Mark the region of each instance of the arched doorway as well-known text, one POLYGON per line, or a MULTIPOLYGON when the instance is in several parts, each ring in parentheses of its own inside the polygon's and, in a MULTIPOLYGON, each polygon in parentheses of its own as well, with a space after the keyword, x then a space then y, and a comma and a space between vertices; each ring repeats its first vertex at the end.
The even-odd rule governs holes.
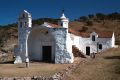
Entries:
POLYGON ((34 60, 41 61, 50 62, 54 61, 55 51, 54 52, 55 46, 54 44, 55 42, 53 35, 49 32, 49 29, 45 28, 36 28, 32 30, 28 38, 28 52, 29 58, 30 60, 34 60))
POLYGON ((90 47, 88 45, 86 48, 86 55, 88 55, 89 57, 90 53, 90 47))

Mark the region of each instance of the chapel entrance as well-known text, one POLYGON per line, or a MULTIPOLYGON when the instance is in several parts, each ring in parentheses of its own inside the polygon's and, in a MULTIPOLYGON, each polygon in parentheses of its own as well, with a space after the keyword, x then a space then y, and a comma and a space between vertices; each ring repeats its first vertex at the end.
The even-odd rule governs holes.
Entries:
POLYGON ((44 62, 51 62, 52 60, 51 56, 52 58, 52 47, 50 46, 43 46, 42 49, 42 54, 43 56, 42 57, 44 62))
POLYGON ((88 55, 89 57, 90 53, 90 47, 88 47, 90 46, 86 47, 86 55, 88 55))
POLYGON ((32 62, 32 60, 35 61, 36 61, 51 62, 55 60, 55 56, 54 58, 55 54, 55 42, 54 37, 49 30, 49 29, 46 28, 48 27, 45 28, 42 26, 38 27, 34 27, 30 33, 28 39, 28 52, 29 58, 32 62))

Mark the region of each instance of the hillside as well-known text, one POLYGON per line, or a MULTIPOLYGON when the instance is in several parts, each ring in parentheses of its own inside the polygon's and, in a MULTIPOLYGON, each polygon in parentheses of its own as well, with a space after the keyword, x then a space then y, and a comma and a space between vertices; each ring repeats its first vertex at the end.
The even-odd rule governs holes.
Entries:
MULTIPOLYGON (((116 44, 120 44, 120 30, 119 32, 120 28, 120 14, 118 13, 112 13, 107 15, 98 13, 95 15, 93 15, 83 16, 79 18, 74 20, 75 21, 70 21, 69 25, 69 29, 70 28, 76 31, 77 32, 84 32, 99 31, 111 31, 115 32, 116 42, 116 44)), ((12 50, 15 44, 17 44, 18 32, 17 28, 17 24, 9 24, 5 26, 0 26, 0 50, 5 51, 12 50)), ((44 22, 48 22, 52 23, 57 24, 58 20, 59 19, 45 18, 39 18, 41 19, 37 19, 32 21, 34 27, 34 25, 39 25, 43 23, 44 22)))

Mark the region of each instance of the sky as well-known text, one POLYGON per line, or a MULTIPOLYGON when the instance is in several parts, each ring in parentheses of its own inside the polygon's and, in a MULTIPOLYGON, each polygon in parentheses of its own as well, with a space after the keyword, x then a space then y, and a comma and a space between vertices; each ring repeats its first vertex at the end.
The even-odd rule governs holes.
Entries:
POLYGON ((71 20, 78 18, 81 16, 85 16, 85 15, 98 13, 100 13, 98 12, 107 14, 109 13, 116 12, 120 12, 120 0, 0 0, 0 25, 4 25, 13 23, 17 22, 18 17, 20 13, 24 10, 26 10, 30 13, 31 13, 33 19, 42 18, 59 18, 61 15, 62 10, 64 9, 66 17, 70 19, 71 20))

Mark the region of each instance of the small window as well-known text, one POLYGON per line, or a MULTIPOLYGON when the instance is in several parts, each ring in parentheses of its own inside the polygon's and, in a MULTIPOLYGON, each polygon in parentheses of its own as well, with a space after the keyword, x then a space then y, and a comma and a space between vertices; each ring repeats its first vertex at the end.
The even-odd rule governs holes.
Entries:
POLYGON ((27 27, 27 22, 25 22, 25 27, 27 27))
POLYGON ((20 27, 22 27, 22 22, 20 22, 20 27))
POLYGON ((102 49, 102 44, 99 44, 99 49, 102 49))
POLYGON ((62 22, 61 25, 62 26, 63 26, 62 22))
POLYGON ((95 35, 92 36, 92 41, 95 41, 95 35))
POLYGON ((25 18, 25 14, 23 14, 23 18, 25 18))

